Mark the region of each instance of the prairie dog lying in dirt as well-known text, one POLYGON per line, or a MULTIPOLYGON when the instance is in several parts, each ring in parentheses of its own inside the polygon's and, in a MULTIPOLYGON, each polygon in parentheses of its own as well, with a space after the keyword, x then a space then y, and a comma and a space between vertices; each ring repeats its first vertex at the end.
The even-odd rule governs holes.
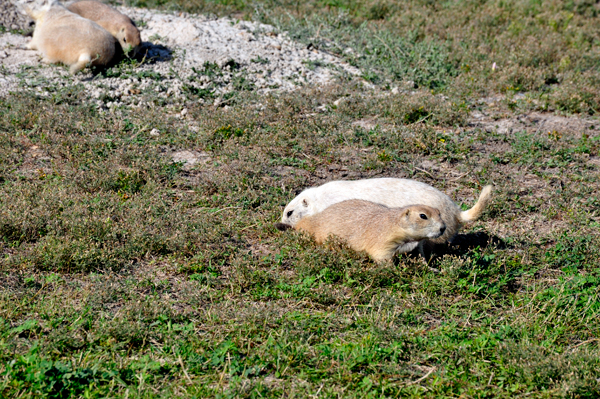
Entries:
POLYGON ((390 259, 398 252, 407 252, 413 249, 420 240, 438 238, 444 234, 446 227, 441 217, 439 210, 423 205, 416 205, 399 208, 391 208, 371 202, 362 200, 347 200, 331 205, 322 212, 302 218, 295 226, 296 230, 301 230, 313 235, 318 244, 323 243, 329 235, 335 235, 347 241, 350 247, 357 251, 366 251, 375 261, 379 262, 390 259))
POLYGON ((320 186, 307 189, 302 192, 285 207, 279 228, 295 227, 297 223, 305 217, 321 212, 331 205, 347 200, 356 199, 370 201, 390 207, 403 207, 418 204, 426 205, 439 210, 446 229, 443 235, 434 239, 427 239, 433 243, 444 243, 453 237, 464 223, 476 220, 483 212, 490 199, 492 186, 484 186, 478 201, 470 210, 463 211, 454 203, 450 197, 435 188, 424 183, 409 179, 389 178, 375 178, 352 181, 333 181, 320 186))
POLYGON ((39 50, 43 56, 43 62, 50 63, 62 63, 70 67, 70 73, 74 74, 86 67, 86 65, 105 65, 111 60, 115 52, 115 39, 104 29, 94 22, 79 16, 69 11, 56 0, 49 0, 46 5, 38 7, 26 5, 21 8, 36 21, 35 29, 31 40, 27 47, 34 50, 39 50))
POLYGON ((129 53, 132 50, 136 50, 139 46, 141 42, 140 32, 130 18, 108 5, 98 1, 90 0, 84 0, 69 4, 67 7, 68 10, 94 22, 101 26, 117 39, 125 53, 129 53))

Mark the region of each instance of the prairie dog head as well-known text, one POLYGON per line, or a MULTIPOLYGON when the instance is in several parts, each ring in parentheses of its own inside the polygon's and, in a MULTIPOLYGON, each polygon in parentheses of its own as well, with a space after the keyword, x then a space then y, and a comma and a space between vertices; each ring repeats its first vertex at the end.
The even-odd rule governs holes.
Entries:
POLYGON ((118 32, 116 36, 123 50, 126 54, 132 51, 137 49, 141 43, 141 39, 139 31, 132 22, 131 24, 127 24, 121 27, 118 32))
POLYGON ((294 227, 303 217, 312 215, 316 212, 315 208, 314 203, 311 198, 307 193, 303 192, 291 201, 286 207, 283 212, 282 216, 281 223, 294 227))
POLYGON ((415 205, 404 208, 401 216, 401 224, 406 234, 415 240, 439 238, 445 231, 446 227, 442 219, 439 210, 425 205, 415 205))

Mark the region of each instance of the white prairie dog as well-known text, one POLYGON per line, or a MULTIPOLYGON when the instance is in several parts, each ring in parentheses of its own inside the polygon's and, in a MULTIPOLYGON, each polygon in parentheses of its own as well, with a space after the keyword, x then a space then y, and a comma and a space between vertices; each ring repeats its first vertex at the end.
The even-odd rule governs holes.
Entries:
POLYGON ((79 16, 69 11, 56 0, 49 0, 46 5, 39 7, 24 6, 24 11, 36 21, 35 29, 31 40, 27 47, 34 50, 39 50, 43 56, 43 62, 50 63, 62 63, 69 66, 72 75, 89 65, 106 65, 113 57, 115 50, 115 40, 107 31, 92 21, 79 16))
POLYGON ((87 19, 94 21, 105 29, 118 40, 124 52, 128 53, 132 50, 137 49, 141 42, 140 32, 129 17, 121 13, 112 7, 99 1, 89 0, 83 0, 72 3, 67 6, 68 10, 77 14, 87 19))
POLYGON ((304 217, 296 224, 295 228, 311 234, 319 244, 325 241, 329 235, 335 235, 345 240, 351 248, 357 251, 366 251, 375 261, 380 262, 390 259, 398 252, 407 252, 414 248, 419 241, 426 239, 434 239, 440 237, 447 229, 441 217, 439 210, 423 205, 416 205, 399 208, 391 208, 371 202, 362 200, 346 200, 330 206, 320 213, 304 217))
POLYGON ((483 212, 490 199, 492 186, 484 186, 478 201, 470 210, 463 211, 454 203, 450 197, 435 188, 424 183, 409 179, 389 178, 375 178, 352 181, 333 181, 320 186, 307 189, 302 192, 289 203, 284 209, 281 224, 293 227, 303 218, 320 212, 332 205, 345 200, 356 199, 370 201, 390 207, 402 207, 417 204, 426 205, 438 209, 447 229, 443 235, 435 239, 427 240, 436 243, 444 243, 453 237, 464 223, 476 220, 483 212))

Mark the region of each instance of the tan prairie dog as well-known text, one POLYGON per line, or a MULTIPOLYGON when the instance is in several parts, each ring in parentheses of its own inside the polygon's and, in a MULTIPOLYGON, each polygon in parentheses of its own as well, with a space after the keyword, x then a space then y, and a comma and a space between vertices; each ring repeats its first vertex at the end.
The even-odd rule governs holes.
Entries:
POLYGON ((452 200, 449 196, 429 185, 415 180, 396 178, 374 178, 351 181, 332 181, 317 187, 308 188, 295 197, 285 208, 278 228, 293 227, 303 218, 320 212, 334 204, 345 200, 356 199, 370 201, 390 207, 403 207, 415 204, 423 204, 439 210, 446 227, 445 234, 435 239, 427 240, 431 243, 444 243, 451 239, 459 230, 463 224, 478 219, 485 209, 491 197, 492 186, 485 186, 482 191, 476 204, 469 210, 463 211, 452 200))
POLYGON ((27 47, 34 50, 39 50, 43 56, 43 62, 50 63, 62 63, 70 67, 70 73, 74 74, 83 69, 89 64, 94 65, 106 65, 113 58, 115 51, 115 40, 107 31, 94 22, 79 16, 69 11, 56 0, 49 0, 46 5, 39 7, 24 6, 24 11, 35 20, 36 24, 32 39, 27 47))
POLYGON ((108 5, 98 1, 87 0, 70 3, 67 7, 70 11, 95 22, 101 26, 117 39, 125 53, 129 53, 132 50, 136 50, 141 43, 140 32, 130 18, 108 5))
POLYGON ((375 261, 379 262, 391 259, 395 253, 407 252, 413 249, 420 240, 438 238, 444 234, 446 227, 441 217, 439 210, 425 205, 415 205, 399 208, 391 208, 365 200, 347 200, 331 205, 322 212, 303 218, 295 225, 295 229, 307 232, 314 237, 317 243, 322 244, 330 234, 339 237, 346 241, 351 248, 357 251, 366 251, 375 261))

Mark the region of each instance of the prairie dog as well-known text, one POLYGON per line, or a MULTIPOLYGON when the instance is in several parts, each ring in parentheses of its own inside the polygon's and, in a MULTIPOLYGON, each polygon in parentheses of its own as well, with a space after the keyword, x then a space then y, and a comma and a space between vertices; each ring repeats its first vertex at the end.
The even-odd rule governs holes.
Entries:
POLYGON ((136 50, 139 46, 141 42, 140 32, 130 18, 110 6, 99 1, 89 0, 84 0, 72 3, 67 6, 68 10, 94 22, 101 26, 117 39, 125 53, 129 53, 132 50, 136 50))
POLYGON ((296 230, 302 230, 314 236, 316 242, 320 244, 326 240, 329 235, 335 235, 347 241, 350 247, 357 251, 366 251, 375 261, 380 262, 392 258, 396 252, 407 252, 413 249, 420 240, 438 238, 444 234, 446 227, 441 217, 439 210, 423 205, 415 205, 399 208, 391 208, 371 202, 362 200, 347 200, 332 205, 321 212, 301 219, 295 226, 296 230))
POLYGON ((24 6, 24 11, 37 22, 32 38, 27 47, 34 50, 39 50, 43 56, 43 62, 50 63, 62 63, 70 67, 70 73, 74 74, 86 67, 86 65, 106 65, 113 57, 115 50, 115 40, 107 31, 95 23, 69 11, 56 0, 49 0, 46 5, 39 7, 24 6))
POLYGON ((443 235, 434 239, 427 239, 433 243, 445 243, 453 237, 464 223, 476 220, 483 212, 490 199, 492 186, 485 186, 480 194, 478 202, 469 210, 463 211, 454 203, 450 197, 431 186, 414 180, 394 178, 375 178, 352 181, 333 181, 320 186, 307 189, 302 192, 285 207, 279 227, 294 226, 305 217, 321 212, 331 205, 347 200, 356 199, 370 201, 390 207, 403 207, 416 204, 426 205, 439 210, 447 230, 443 235))

